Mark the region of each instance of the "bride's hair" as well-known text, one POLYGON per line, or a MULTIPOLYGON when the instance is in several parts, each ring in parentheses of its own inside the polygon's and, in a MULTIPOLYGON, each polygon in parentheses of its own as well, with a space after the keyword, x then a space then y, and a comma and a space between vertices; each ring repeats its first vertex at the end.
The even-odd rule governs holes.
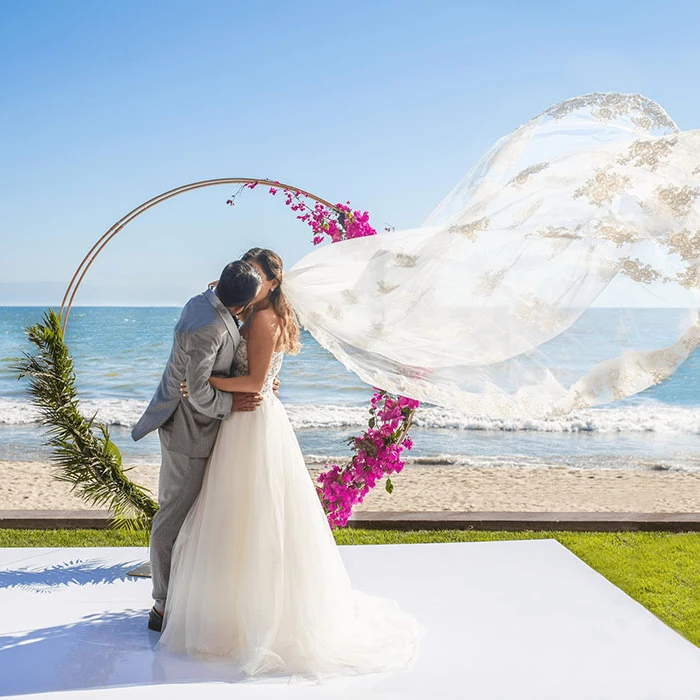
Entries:
POLYGON ((288 354, 297 354, 301 347, 299 326, 295 313, 284 294, 283 287, 283 263, 281 258, 270 249, 252 248, 241 257, 244 262, 254 262, 259 265, 268 281, 276 280, 279 284, 268 296, 271 305, 280 320, 280 326, 282 334, 282 348, 288 354))

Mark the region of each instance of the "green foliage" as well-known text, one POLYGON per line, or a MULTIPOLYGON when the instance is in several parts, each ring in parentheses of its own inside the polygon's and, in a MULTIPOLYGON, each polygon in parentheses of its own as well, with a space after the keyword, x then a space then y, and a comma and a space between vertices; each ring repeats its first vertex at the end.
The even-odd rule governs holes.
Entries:
POLYGON ((51 462, 57 467, 56 478, 72 484, 72 490, 92 507, 108 508, 114 515, 113 524, 120 529, 148 529, 158 507, 148 491, 129 480, 123 467, 121 455, 117 447, 111 440, 107 426, 95 423, 95 416, 87 420, 80 412, 75 380, 74 364, 64 341, 60 316, 52 309, 45 313, 43 322, 26 328, 27 337, 37 348, 36 354, 25 353, 24 358, 15 368, 20 374, 20 378, 27 377, 30 383, 29 392, 33 403, 40 411, 43 423, 47 428, 47 443, 51 450, 51 462))
POLYGON ((40 530, 0 529, 0 548, 20 547, 27 548, 31 547, 54 548, 87 547, 149 547, 149 533, 145 530, 84 529, 40 530))

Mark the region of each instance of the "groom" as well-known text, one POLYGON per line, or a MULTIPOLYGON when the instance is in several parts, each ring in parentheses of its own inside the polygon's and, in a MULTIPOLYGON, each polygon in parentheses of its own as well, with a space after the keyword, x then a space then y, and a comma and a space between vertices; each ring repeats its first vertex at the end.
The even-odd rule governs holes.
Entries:
POLYGON ((256 269, 247 262, 235 261, 224 267, 215 290, 209 289, 187 301, 175 329, 172 351, 159 385, 148 407, 132 431, 132 438, 137 441, 158 428, 162 457, 159 479, 159 509, 154 517, 151 535, 150 552, 154 605, 149 614, 148 628, 161 631, 167 594, 173 545, 186 516, 201 489, 206 461, 213 448, 221 422, 232 411, 254 411, 260 403, 261 397, 255 394, 233 394, 216 390, 207 382, 212 375, 229 376, 240 337, 235 317, 256 297, 263 282, 256 269), (183 397, 179 387, 182 380, 186 380, 189 396, 183 397))

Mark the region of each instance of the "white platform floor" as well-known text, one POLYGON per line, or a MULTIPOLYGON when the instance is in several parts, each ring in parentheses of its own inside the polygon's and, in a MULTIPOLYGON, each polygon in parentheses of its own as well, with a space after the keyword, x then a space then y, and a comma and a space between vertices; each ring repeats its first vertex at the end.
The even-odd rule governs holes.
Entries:
POLYGON ((228 677, 188 658, 152 651, 158 635, 146 629, 146 612, 150 605, 150 580, 127 578, 127 571, 147 557, 145 548, 82 549, 0 549, 0 696, 48 694, 53 698, 168 698, 229 699, 318 698, 509 700, 700 700, 700 651, 553 540, 512 542, 342 547, 341 552, 355 585, 365 591, 394 597, 428 628, 415 669, 401 673, 359 677, 317 685, 292 685, 278 680, 245 682, 228 677))

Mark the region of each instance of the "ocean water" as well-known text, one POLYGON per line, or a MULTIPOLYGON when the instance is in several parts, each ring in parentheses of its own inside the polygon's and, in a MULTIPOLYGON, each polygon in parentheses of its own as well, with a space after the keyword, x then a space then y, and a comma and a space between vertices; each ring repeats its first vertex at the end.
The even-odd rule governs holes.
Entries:
MULTIPOLYGON (((579 469, 598 468, 700 471, 700 354, 696 352, 664 383, 623 401, 554 419, 506 421, 426 406, 419 408, 412 432, 415 444, 407 462, 428 466, 449 464, 501 468, 564 466, 579 469)), ((108 424, 127 463, 158 463, 160 446, 154 434, 135 444, 128 433, 146 406, 156 386, 170 350, 173 329, 180 309, 157 307, 76 307, 72 310, 66 339, 75 363, 83 411, 108 424)), ((370 389, 317 344, 308 334, 304 334, 301 354, 286 358, 281 375, 280 398, 286 406, 310 466, 349 455, 345 440, 365 427, 370 389)), ((46 459, 47 453, 42 440, 43 430, 26 394, 27 381, 19 381, 12 365, 23 352, 32 350, 22 329, 42 318, 43 309, 34 307, 0 307, 0 459, 22 461, 46 459)), ((590 309, 580 330, 582 355, 604 354, 605 349, 585 346, 586 323, 615 329, 622 326, 651 328, 672 310, 590 309)))

